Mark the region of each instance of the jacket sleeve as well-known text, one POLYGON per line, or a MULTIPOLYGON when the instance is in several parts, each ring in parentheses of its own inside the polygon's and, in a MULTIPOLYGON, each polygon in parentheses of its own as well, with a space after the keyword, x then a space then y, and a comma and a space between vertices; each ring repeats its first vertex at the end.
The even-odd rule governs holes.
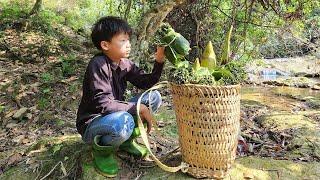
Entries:
POLYGON ((147 89, 151 87, 159 81, 161 74, 163 69, 164 63, 161 63, 155 62, 154 65, 152 72, 150 74, 146 74, 142 69, 138 67, 131 61, 130 62, 130 71, 129 71, 127 76, 127 80, 135 86, 141 89, 147 89))
POLYGON ((96 110, 100 113, 103 114, 107 114, 120 111, 126 111, 133 115, 137 114, 136 113, 136 107, 135 103, 127 102, 116 100, 114 99, 111 83, 111 77, 108 77, 107 71, 103 69, 108 68, 106 64, 102 65, 102 67, 97 64, 93 64, 88 67, 88 75, 90 79, 90 92, 92 92, 92 104, 95 109, 96 110))

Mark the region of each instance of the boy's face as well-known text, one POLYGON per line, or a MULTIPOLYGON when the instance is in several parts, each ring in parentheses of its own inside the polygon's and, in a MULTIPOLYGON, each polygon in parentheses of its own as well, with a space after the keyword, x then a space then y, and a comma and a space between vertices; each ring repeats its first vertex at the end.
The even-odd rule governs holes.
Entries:
POLYGON ((128 58, 131 50, 130 38, 128 34, 124 33, 119 33, 112 37, 111 41, 102 41, 101 44, 102 49, 114 60, 119 60, 122 58, 128 58))

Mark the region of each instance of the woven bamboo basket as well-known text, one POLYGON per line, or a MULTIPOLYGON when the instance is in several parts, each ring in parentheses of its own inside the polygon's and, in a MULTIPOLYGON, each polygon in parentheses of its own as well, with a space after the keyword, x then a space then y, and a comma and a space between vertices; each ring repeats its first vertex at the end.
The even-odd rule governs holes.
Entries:
POLYGON ((240 131, 240 85, 222 86, 211 86, 191 84, 179 85, 171 83, 170 88, 173 98, 179 134, 179 140, 183 161, 190 165, 187 173, 195 177, 200 178, 208 177, 209 178, 222 178, 227 175, 230 168, 235 159, 238 139, 238 135, 240 131))

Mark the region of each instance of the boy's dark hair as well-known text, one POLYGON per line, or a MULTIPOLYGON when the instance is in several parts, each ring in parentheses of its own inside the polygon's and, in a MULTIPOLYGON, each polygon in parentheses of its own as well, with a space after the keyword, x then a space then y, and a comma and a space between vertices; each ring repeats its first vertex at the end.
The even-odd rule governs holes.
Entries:
POLYGON ((101 41, 108 41, 110 42, 113 36, 119 33, 124 33, 129 34, 130 37, 132 33, 132 29, 127 22, 119 17, 110 16, 106 16, 99 19, 93 26, 91 36, 93 44, 100 50, 101 50, 101 46, 100 45, 101 41))

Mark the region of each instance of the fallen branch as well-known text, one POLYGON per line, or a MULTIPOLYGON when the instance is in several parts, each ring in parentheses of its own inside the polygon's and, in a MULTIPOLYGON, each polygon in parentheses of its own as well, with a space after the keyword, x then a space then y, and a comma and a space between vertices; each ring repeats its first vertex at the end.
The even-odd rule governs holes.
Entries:
POLYGON ((28 156, 32 155, 34 153, 39 153, 43 152, 47 150, 46 148, 41 148, 39 149, 30 151, 27 155, 28 156))
POLYGON ((140 178, 143 173, 141 173, 134 179, 137 180, 140 178))
POLYGON ((45 175, 45 176, 40 179, 41 180, 43 180, 49 176, 55 169, 60 163, 61 165, 61 169, 65 177, 67 174, 65 168, 62 161, 59 161, 51 170, 50 172, 45 175))
POLYGON ((166 160, 170 157, 171 157, 172 154, 179 150, 180 150, 180 146, 175 147, 173 150, 172 150, 167 153, 162 157, 161 158, 160 157, 161 161, 165 161, 166 160))
POLYGON ((241 133, 241 137, 242 135, 246 140, 247 138, 248 143, 250 139, 250 142, 256 142, 254 143, 264 144, 264 141, 259 139, 255 137, 250 136, 244 133, 241 133))

